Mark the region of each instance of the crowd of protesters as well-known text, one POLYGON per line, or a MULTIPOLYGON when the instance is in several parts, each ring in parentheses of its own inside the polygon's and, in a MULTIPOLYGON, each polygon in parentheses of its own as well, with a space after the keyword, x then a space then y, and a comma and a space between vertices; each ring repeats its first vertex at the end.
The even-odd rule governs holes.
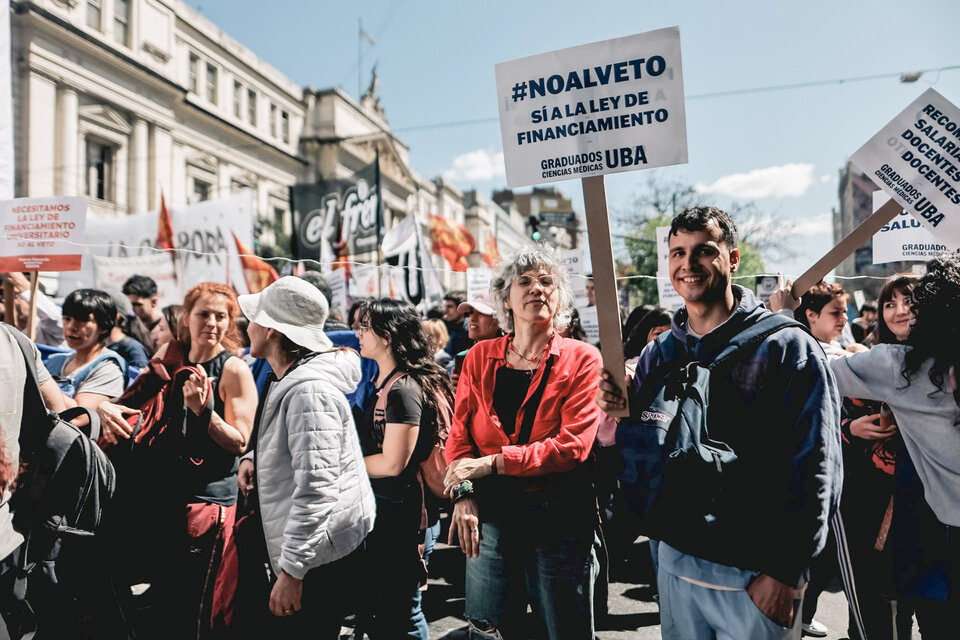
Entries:
MULTIPOLYGON (((56 413, 78 405, 95 411, 102 427, 98 443, 116 467, 117 490, 82 564, 63 563, 55 619, 39 616, 37 638, 337 638, 350 615, 357 638, 428 638, 422 597, 443 520, 465 559, 464 612, 471 638, 592 638, 606 609, 606 580, 641 534, 650 538, 663 638, 792 638, 827 635, 815 616, 819 593, 842 574, 850 603, 849 638, 908 638, 915 620, 924 639, 954 637, 949 620, 960 579, 960 395, 955 368, 960 361, 960 257, 947 254, 928 263, 924 274, 894 275, 849 323, 850 295, 838 284, 819 283, 797 300, 786 281, 765 305, 735 281, 739 262, 736 225, 723 210, 698 206, 674 217, 669 237, 670 282, 686 303, 676 314, 650 305, 631 310, 622 327, 626 371, 608 371, 576 320, 571 277, 554 247, 526 246, 498 263, 488 290, 470 297, 451 291, 439 308, 422 312, 408 302, 387 298, 361 300, 343 317, 320 274, 281 278, 258 293, 239 296, 225 284, 196 283, 179 303, 160 307, 154 281, 133 275, 118 293, 85 288, 67 293, 60 305, 39 291, 35 319, 37 381, 46 408, 56 413), (707 386, 695 413, 677 399, 676 386, 694 387, 699 374, 707 386), (97 572, 87 583, 69 571, 97 572)), ((0 330, 0 397, 4 501, 0 508, 0 589, 9 587, 22 534, 12 527, 8 501, 16 480, 26 370, 9 325, 0 330)), ((30 311, 29 284, 22 274, 7 274, 21 319, 30 311)))

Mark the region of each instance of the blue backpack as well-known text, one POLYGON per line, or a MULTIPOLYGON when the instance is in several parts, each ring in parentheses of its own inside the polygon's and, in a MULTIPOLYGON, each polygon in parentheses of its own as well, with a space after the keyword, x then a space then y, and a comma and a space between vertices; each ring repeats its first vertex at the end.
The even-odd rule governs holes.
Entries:
POLYGON ((694 360, 678 348, 676 340, 669 331, 658 336, 657 342, 665 362, 646 377, 638 393, 631 398, 631 416, 618 426, 615 439, 625 464, 619 477, 627 505, 639 516, 641 532, 655 539, 667 539, 672 532, 709 527, 716 519, 723 489, 723 475, 726 469, 737 462, 737 453, 727 444, 711 438, 708 429, 711 375, 726 371, 739 359, 754 353, 759 345, 772 334, 789 327, 805 328, 799 322, 771 313, 733 337, 708 365, 694 360))

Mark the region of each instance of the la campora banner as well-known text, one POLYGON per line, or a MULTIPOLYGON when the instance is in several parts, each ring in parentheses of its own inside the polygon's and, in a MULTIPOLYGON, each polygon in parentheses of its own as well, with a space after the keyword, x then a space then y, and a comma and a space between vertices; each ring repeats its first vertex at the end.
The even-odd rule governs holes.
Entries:
POLYGON ((345 180, 324 180, 309 184, 294 185, 289 189, 294 232, 291 239, 291 248, 295 258, 318 260, 326 270, 331 263, 344 258, 375 252, 378 248, 382 215, 382 201, 380 193, 380 175, 377 161, 345 180))

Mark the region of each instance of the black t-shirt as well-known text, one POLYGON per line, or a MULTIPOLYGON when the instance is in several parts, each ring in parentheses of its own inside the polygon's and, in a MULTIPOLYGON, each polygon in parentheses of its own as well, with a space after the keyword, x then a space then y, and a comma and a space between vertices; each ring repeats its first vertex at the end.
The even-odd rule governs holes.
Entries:
POLYGON ((384 385, 378 385, 365 406, 364 419, 364 427, 360 435, 364 456, 382 453, 385 428, 388 423, 407 424, 415 424, 420 426, 415 447, 408 464, 399 476, 383 478, 371 478, 371 484, 374 491, 379 496, 400 498, 408 495, 409 488, 413 485, 419 486, 416 476, 420 464, 428 457, 434 444, 434 432, 436 428, 436 412, 425 403, 421 385, 408 374, 395 381, 388 392, 385 414, 385 419, 378 424, 374 417, 377 398, 384 385))
POLYGON ((513 369, 503 365, 496 372, 493 400, 493 407, 500 420, 503 431, 508 435, 512 435, 517 429, 516 421, 519 410, 527 394, 532 378, 533 370, 529 371, 520 369, 513 369))

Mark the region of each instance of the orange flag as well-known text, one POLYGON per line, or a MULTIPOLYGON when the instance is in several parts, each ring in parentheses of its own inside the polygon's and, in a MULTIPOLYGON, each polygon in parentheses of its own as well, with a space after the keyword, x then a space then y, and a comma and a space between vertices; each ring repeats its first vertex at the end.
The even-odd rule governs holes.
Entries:
POLYGON ((258 293, 271 283, 279 279, 277 272, 267 262, 256 256, 246 248, 236 234, 233 234, 243 271, 244 278, 250 293, 258 293))
POLYGON ((433 253, 443 256, 449 263, 453 271, 465 272, 470 266, 466 259, 476 246, 476 242, 472 235, 464 226, 436 215, 429 214, 430 226, 430 235, 433 253))
POLYGON ((174 234, 171 216, 166 204, 164 195, 161 192, 161 204, 158 223, 157 241, 156 239, 157 248, 171 250, 175 249, 174 240, 174 234))
POLYGON ((493 233, 489 233, 485 245, 485 250, 482 255, 482 259, 490 268, 494 268, 501 258, 496 239, 493 233))

